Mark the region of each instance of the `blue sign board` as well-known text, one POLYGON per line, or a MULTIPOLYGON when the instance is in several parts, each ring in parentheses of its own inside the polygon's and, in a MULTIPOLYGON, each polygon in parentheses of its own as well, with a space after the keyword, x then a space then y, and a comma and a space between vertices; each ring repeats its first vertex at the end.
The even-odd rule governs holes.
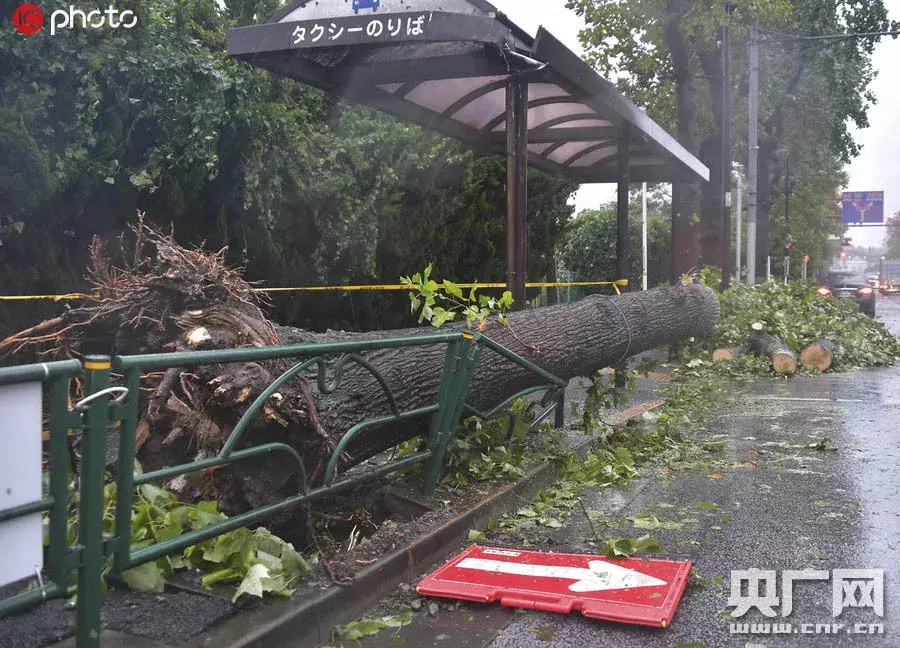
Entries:
POLYGON ((846 224, 875 223, 884 224, 884 192, 845 192, 842 196, 842 222, 846 224))
POLYGON ((380 4, 380 0, 352 0, 352 6, 354 13, 358 14, 360 9, 369 8, 374 12, 378 11, 380 4))

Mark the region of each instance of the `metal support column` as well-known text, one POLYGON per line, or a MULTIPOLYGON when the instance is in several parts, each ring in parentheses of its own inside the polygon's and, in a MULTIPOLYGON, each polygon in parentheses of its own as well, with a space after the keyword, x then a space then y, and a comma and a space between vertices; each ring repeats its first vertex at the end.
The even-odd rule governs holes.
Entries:
POLYGON ((525 309, 526 297, 527 213, 528 115, 528 82, 524 78, 513 76, 508 81, 506 92, 507 158, 507 181, 506 185, 507 197, 507 289, 511 291, 514 299, 513 310, 525 309))
POLYGON ((617 192, 617 236, 616 249, 617 259, 615 280, 629 279, 628 248, 629 218, 629 177, 631 150, 631 137, 630 124, 624 123, 618 147, 617 172, 618 185, 617 192))
POLYGON ((679 280, 678 271, 679 266, 678 255, 681 251, 676 247, 677 237, 677 232, 679 224, 681 184, 677 176, 673 178, 671 186, 671 228, 670 251, 670 284, 673 286, 677 285, 679 280))
MULTIPOLYGON (((88 356, 83 363, 87 376, 84 405, 90 402, 84 413, 83 441, 81 466, 78 541, 81 548, 81 562, 78 572, 78 586, 76 612, 76 644, 78 648, 99 648, 101 627, 101 605, 103 582, 103 545, 102 524, 104 501, 104 470, 109 404, 109 395, 92 396, 107 389, 109 385, 110 359, 105 356, 88 356)), ((130 459, 124 459, 127 469, 131 470, 130 459)))

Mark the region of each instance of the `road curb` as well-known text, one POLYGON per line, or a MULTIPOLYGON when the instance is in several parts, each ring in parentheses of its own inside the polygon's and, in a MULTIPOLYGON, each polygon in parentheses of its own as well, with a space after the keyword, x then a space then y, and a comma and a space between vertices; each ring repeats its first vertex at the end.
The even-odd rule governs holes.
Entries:
MULTIPOLYGON (((391 554, 359 572, 351 585, 345 587, 331 586, 320 594, 292 605, 264 607, 254 611, 240 613, 228 621, 182 645, 182 648, 272 648, 282 646, 296 648, 315 647, 329 641, 333 627, 352 621, 371 608, 401 582, 415 578, 427 568, 443 559, 463 542, 470 529, 483 527, 489 519, 515 510, 558 479, 559 468, 555 463, 547 461, 532 468, 522 479, 492 494, 464 513, 431 530, 408 546, 391 554)), ((647 403, 619 413, 619 421, 633 418, 648 410, 647 403)), ((587 438, 569 450, 584 456, 596 442, 587 438)), ((660 405, 655 401, 650 409, 660 405)))

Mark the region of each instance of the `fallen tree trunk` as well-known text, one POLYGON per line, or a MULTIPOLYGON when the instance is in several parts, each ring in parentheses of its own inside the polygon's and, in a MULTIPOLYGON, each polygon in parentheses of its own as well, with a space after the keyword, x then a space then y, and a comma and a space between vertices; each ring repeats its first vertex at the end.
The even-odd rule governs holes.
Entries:
MULTIPOLYGON (((427 335, 435 329, 420 328, 361 334, 338 332, 316 333, 274 325, 265 318, 257 299, 239 273, 224 266, 224 254, 181 249, 170 235, 161 235, 139 222, 134 250, 123 248, 115 266, 104 256, 99 242, 94 243, 89 281, 100 298, 36 330, 25 331, 0 342, 0 351, 50 343, 74 356, 90 352, 127 354, 376 339, 427 335), (147 257, 141 251, 145 244, 155 248, 147 257)), ((646 350, 710 333, 718 319, 718 300, 712 291, 697 284, 608 297, 594 296, 577 303, 511 313, 506 326, 489 319, 482 333, 562 379, 591 375, 646 350)), ((277 360, 176 369, 144 376, 137 439, 140 459, 146 469, 177 465, 216 454, 252 401, 296 361, 277 360)), ((339 385, 329 393, 319 393, 313 375, 304 374, 284 384, 252 421, 241 439, 241 447, 284 441, 301 452, 311 483, 321 479, 325 463, 341 438, 355 423, 390 414, 389 403, 378 381, 365 369, 353 363, 345 365, 339 385)), ((296 491, 298 476, 285 458, 272 454, 205 473, 197 480, 176 479, 168 486, 186 498, 216 498, 226 514, 263 506, 296 491)), ((435 403, 446 354, 445 345, 378 350, 363 354, 391 386, 398 408, 403 412, 435 403)), ((525 388, 546 383, 540 376, 484 347, 471 381, 466 403, 484 412, 525 388)), ((424 417, 368 429, 347 447, 340 468, 345 469, 401 442, 428 432, 428 420, 424 417)), ((331 369, 338 358, 327 358, 331 369)))
POLYGON ((749 350, 756 355, 770 358, 772 367, 775 372, 781 374, 791 374, 797 371, 797 356, 786 344, 777 338, 754 327, 754 331, 749 338, 748 343, 749 350))
POLYGON ((736 346, 734 347, 721 347, 714 350, 713 355, 713 362, 721 362, 734 360, 746 354, 746 346, 736 346))
POLYGON ((826 371, 833 365, 833 353, 837 346, 835 342, 825 339, 821 339, 805 348, 800 355, 800 361, 804 367, 811 369, 815 368, 822 372, 826 371))
MULTIPOLYGON (((576 303, 516 312, 508 315, 508 326, 489 321, 483 334, 560 378, 569 379, 580 376, 592 376, 598 369, 614 365, 636 354, 674 341, 707 334, 712 330, 718 318, 718 302, 713 292, 697 285, 630 293, 615 297, 592 296, 576 303)), ((442 347, 414 347, 366 353, 366 359, 380 370, 397 394, 398 405, 403 409, 411 409, 435 402, 446 350, 442 347)), ((360 420, 388 415, 388 404, 377 381, 366 371, 354 366, 345 372, 340 388, 331 395, 315 395, 322 425, 328 430, 344 431, 360 420)), ((466 403, 477 409, 485 411, 525 388, 545 383, 541 377, 484 347, 471 383, 466 403)), ((376 428, 348 447, 349 463, 359 461, 422 431, 421 422, 413 422, 408 425, 376 428)), ((335 334, 316 334, 288 329, 277 329, 282 343, 335 341, 335 334)), ((338 339, 345 340, 422 335, 432 331, 419 328, 383 332, 378 334, 341 335, 338 339)))

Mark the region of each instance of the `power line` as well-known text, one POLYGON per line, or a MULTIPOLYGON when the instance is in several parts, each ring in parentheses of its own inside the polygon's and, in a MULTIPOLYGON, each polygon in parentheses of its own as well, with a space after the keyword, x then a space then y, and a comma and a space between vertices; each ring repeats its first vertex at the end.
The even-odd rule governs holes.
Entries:
POLYGON ((759 43, 770 43, 800 41, 846 40, 848 39, 890 36, 895 39, 900 35, 900 31, 881 31, 879 32, 866 32, 824 35, 812 35, 808 36, 794 35, 784 35, 778 38, 772 38, 760 39, 759 43))

